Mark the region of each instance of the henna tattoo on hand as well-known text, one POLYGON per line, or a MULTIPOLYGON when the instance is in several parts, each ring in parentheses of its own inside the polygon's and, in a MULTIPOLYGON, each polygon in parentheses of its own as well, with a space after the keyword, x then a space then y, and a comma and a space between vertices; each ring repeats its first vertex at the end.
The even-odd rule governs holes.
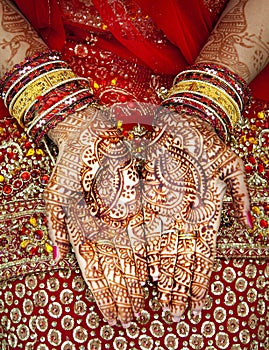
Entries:
POLYGON ((16 64, 21 62, 26 56, 32 56, 34 53, 45 50, 48 48, 28 22, 9 1, 0 0, 0 16, 1 20, 0 29, 0 37, 1 59, 1 69, 0 73, 3 74, 10 69, 16 64))
POLYGON ((164 307, 169 307, 174 316, 181 316, 190 300, 192 310, 198 312, 202 308, 209 284, 209 280, 215 255, 216 237, 219 226, 223 199, 227 186, 231 189, 238 215, 238 219, 246 225, 246 213, 249 209, 249 202, 243 165, 239 158, 220 140, 211 126, 194 116, 181 114, 164 109, 159 112, 154 125, 153 139, 147 150, 147 160, 143 174, 143 194, 147 239, 149 247, 148 256, 150 274, 154 279, 158 279, 158 288, 160 301, 164 307))
POLYGON ((50 132, 50 136, 57 142, 59 149, 59 155, 53 175, 45 193, 45 197, 47 205, 49 226, 52 239, 59 247, 61 258, 66 252, 67 246, 71 243, 85 280, 90 288, 103 315, 109 322, 115 322, 118 318, 125 327, 143 307, 144 299, 140 283, 148 278, 147 271, 144 232, 140 228, 143 220, 140 197, 140 184, 138 175, 132 158, 127 147, 123 142, 118 129, 114 128, 114 122, 107 119, 105 113, 92 107, 85 110, 71 115, 50 132))
POLYGON ((268 62, 269 58, 269 33, 267 23, 267 18, 269 14, 269 9, 268 2, 264 1, 259 2, 259 6, 256 1, 246 0, 231 0, 205 45, 201 51, 196 61, 198 63, 213 63, 223 65, 249 82, 263 69, 268 62))

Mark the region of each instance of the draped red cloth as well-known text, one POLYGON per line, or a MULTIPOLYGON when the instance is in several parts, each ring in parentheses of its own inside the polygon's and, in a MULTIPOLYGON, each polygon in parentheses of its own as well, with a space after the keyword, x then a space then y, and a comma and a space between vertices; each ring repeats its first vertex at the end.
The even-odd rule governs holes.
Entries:
MULTIPOLYGON (((116 5, 106 0, 92 0, 94 5, 107 25, 114 38, 108 41, 103 41, 104 49, 114 52, 120 56, 131 60, 134 56, 155 72, 167 74, 176 74, 194 61, 209 35, 217 20, 216 16, 206 8, 202 0, 179 1, 175 0, 136 0, 143 13, 152 18, 158 28, 162 30, 168 40, 160 47, 145 36, 135 25, 131 18, 119 18, 122 10, 120 2, 116 5)), ((63 47, 66 37, 66 29, 57 0, 15 0, 16 4, 40 34, 49 47, 58 50, 63 47)), ((269 91, 267 82, 269 78, 269 66, 250 84, 255 97, 269 101, 269 91)), ((88 35, 87 29, 78 24, 74 29, 77 35, 84 36, 88 35)))

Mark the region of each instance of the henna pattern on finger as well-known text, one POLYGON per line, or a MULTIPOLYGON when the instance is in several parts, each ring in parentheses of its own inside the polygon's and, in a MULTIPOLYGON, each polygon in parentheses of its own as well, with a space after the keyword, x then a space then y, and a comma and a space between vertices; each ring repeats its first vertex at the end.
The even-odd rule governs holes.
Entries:
POLYGON ((181 114, 163 109, 156 119, 153 134, 154 138, 148 148, 148 161, 145 165, 143 175, 143 195, 145 215, 152 220, 145 220, 148 244, 159 235, 160 243, 160 248, 158 253, 149 254, 149 264, 156 265, 150 271, 159 271, 158 289, 160 294, 160 301, 164 307, 169 306, 173 314, 180 317, 186 308, 189 299, 194 311, 198 312, 202 308, 207 291, 216 249, 216 237, 219 226, 223 199, 227 186, 231 188, 236 207, 242 217, 248 206, 248 196, 242 164, 235 154, 219 139, 210 125, 203 122, 195 116, 181 114))
POLYGON ((102 313, 107 320, 114 322, 118 319, 124 324, 128 324, 136 313, 140 312, 144 304, 144 299, 140 281, 145 281, 147 277, 146 254, 144 232, 141 228, 143 217, 141 211, 140 188, 139 178, 132 158, 118 131, 108 119, 103 112, 90 110, 71 115, 62 122, 51 132, 50 136, 58 143, 60 156, 51 181, 47 188, 46 200, 49 208, 53 210, 56 203, 60 206, 63 215, 59 219, 53 215, 49 215, 50 224, 57 240, 63 234, 56 229, 64 230, 66 224, 69 239, 75 253, 84 278, 91 290, 102 313), (135 264, 138 263, 138 269, 135 264))
POLYGON ((124 277, 121 272, 121 268, 115 248, 111 242, 107 241, 99 241, 96 245, 97 255, 98 253, 98 259, 101 265, 107 280, 109 288, 112 294, 114 299, 117 306, 117 310, 118 316, 120 320, 123 324, 127 324, 133 318, 132 311, 131 301, 125 281, 124 277))

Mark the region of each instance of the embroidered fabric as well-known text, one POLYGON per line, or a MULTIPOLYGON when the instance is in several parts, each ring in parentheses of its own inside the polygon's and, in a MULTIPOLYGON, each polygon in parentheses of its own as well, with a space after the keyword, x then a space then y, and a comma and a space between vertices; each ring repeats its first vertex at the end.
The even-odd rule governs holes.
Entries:
MULTIPOLYGON (((72 251, 64 260, 57 264, 53 260, 46 224, 44 203, 42 193, 48 181, 53 165, 45 145, 34 143, 8 114, 1 107, 0 126, 0 319, 0 346, 3 350, 20 348, 44 350, 52 349, 159 349, 233 349, 268 347, 268 337, 266 327, 266 304, 269 298, 266 279, 268 275, 269 237, 268 231, 269 217, 269 195, 268 191, 269 171, 268 151, 269 133, 269 106, 267 102, 254 100, 250 108, 244 114, 244 123, 238 126, 230 145, 245 163, 252 204, 253 230, 243 229, 237 222, 230 195, 226 196, 222 216, 222 223, 217 242, 217 253, 210 291, 202 315, 193 316, 188 312, 179 323, 173 323, 168 312, 162 312, 155 287, 150 283, 145 286, 146 307, 139 318, 127 330, 117 327, 111 327, 104 321, 83 281, 72 251)), ((62 53, 76 73, 90 79, 95 95, 105 104, 137 100, 142 102, 159 103, 163 91, 171 86, 174 75, 154 72, 142 62, 123 49, 120 56, 109 50, 106 39, 113 40, 108 28, 89 1, 59 0, 64 9, 65 27, 70 31, 62 53), (90 10, 83 15, 76 10, 76 6, 90 10)), ((127 132, 138 124, 124 119, 121 127, 127 132)), ((215 14, 221 10, 213 7, 212 3, 224 3, 204 0, 215 14)), ((147 32, 151 20, 145 17, 142 27, 147 32)), ((162 33, 158 32, 151 40, 162 38, 162 33)), ((121 9, 128 2, 120 1, 121 9)), ((56 158, 56 152, 52 147, 51 152, 56 158)))

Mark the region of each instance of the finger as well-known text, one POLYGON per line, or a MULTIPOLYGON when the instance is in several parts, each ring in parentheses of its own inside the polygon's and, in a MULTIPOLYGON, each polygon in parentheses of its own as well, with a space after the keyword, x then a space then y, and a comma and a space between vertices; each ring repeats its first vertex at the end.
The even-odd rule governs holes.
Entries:
POLYGON ((242 161, 239 157, 232 153, 224 165, 223 163, 223 169, 221 174, 221 178, 226 182, 229 191, 232 196, 233 200, 233 204, 235 209, 236 216, 240 222, 241 222, 247 227, 252 228, 252 224, 250 214, 250 202, 244 165, 242 161))
POLYGON ((162 232, 160 250, 160 276, 158 282, 159 301, 165 309, 170 307, 170 305, 174 283, 175 268, 177 260, 178 241, 178 237, 177 230, 171 230, 173 229, 162 232))
POLYGON ((99 262, 99 257, 95 245, 90 241, 86 241, 84 244, 76 246, 77 255, 77 259, 85 281, 89 287, 100 310, 106 320, 111 324, 115 324, 117 320, 118 311, 117 310, 116 303, 114 299, 106 279, 104 275, 102 267, 99 262))
POLYGON ((100 263, 97 250, 95 245, 90 238, 92 236, 97 236, 99 232, 99 226, 89 212, 85 206, 84 198, 72 199, 69 203, 68 211, 66 217, 66 222, 69 234, 71 244, 72 244, 75 254, 83 276, 92 293, 99 308, 106 320, 112 324, 116 323, 118 313, 115 301, 112 294, 107 280, 100 263))
POLYGON ((52 178, 52 180, 45 190, 44 193, 48 229, 50 238, 52 240, 54 248, 54 253, 53 251, 54 259, 57 261, 61 260, 66 255, 70 248, 69 236, 67 231, 65 219, 65 213, 63 209, 64 202, 63 198, 60 194, 59 187, 55 182, 52 178))
POLYGON ((180 319, 186 308, 193 276, 195 257, 196 240, 195 236, 191 233, 186 233, 181 230, 177 232, 177 238, 178 242, 177 249, 177 258, 174 271, 174 282, 173 286, 170 306, 170 310, 173 316, 180 319))
POLYGON ((195 267, 193 273, 190 292, 191 308, 194 314, 200 313, 203 307, 209 286, 212 269, 215 253, 215 244, 217 232, 213 229, 212 225, 207 227, 203 227, 201 231, 198 235, 196 242, 195 257, 195 267))
POLYGON ((141 211, 131 219, 129 223, 127 228, 127 232, 133 252, 136 269, 136 274, 140 283, 145 284, 149 277, 147 261, 147 251, 145 234, 144 225, 144 219, 141 211))
POLYGON ((199 213, 199 217, 204 218, 195 227, 194 231, 195 241, 195 257, 194 255, 195 262, 193 272, 190 292, 191 308, 194 314, 200 313, 205 301, 206 296, 209 286, 213 263, 216 251, 216 242, 217 234, 220 224, 223 198, 226 190, 225 182, 216 176, 211 179, 208 183, 207 190, 205 196, 208 200, 200 201, 199 205, 191 208, 194 213, 199 213))
POLYGON ((150 222, 146 219, 146 224, 145 231, 146 229, 147 251, 147 258, 149 275, 150 275, 153 281, 157 281, 160 275, 160 263, 161 265, 160 256, 160 246, 161 238, 160 236, 163 229, 161 218, 157 216, 152 214, 150 222))
POLYGON ((129 295, 128 290, 121 268, 120 262, 118 258, 116 250, 113 244, 109 241, 100 241, 96 243, 96 248, 98 256, 99 261, 106 279, 111 293, 115 302, 117 309, 118 317, 123 326, 126 328, 133 318, 134 317, 131 303, 131 299, 129 295))
POLYGON ((129 237, 125 233, 120 233, 115 237, 113 241, 118 258, 122 274, 124 278, 129 296, 131 300, 131 304, 134 314, 137 315, 141 312, 144 307, 144 298, 142 288, 138 277, 133 251, 131 246, 129 237))

